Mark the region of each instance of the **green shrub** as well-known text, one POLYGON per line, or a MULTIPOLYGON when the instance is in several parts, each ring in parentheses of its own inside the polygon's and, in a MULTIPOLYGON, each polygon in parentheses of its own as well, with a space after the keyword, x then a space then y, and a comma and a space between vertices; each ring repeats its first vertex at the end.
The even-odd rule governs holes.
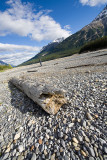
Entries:
POLYGON ((107 36, 105 36, 103 37, 98 39, 94 41, 92 41, 88 43, 81 48, 79 52, 80 54, 84 52, 93 51, 101 49, 107 48, 107 36))
POLYGON ((8 65, 0 65, 0 71, 3 71, 8 69, 12 69, 13 68, 10 64, 8 65))

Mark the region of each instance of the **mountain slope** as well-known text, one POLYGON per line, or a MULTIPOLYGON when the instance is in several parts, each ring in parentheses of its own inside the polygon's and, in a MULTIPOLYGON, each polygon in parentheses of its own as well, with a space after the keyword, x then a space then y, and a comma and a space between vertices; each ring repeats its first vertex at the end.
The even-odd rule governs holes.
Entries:
POLYGON ((47 54, 56 48, 56 46, 64 40, 63 36, 62 38, 57 39, 45 46, 44 46, 40 52, 32 58, 25 62, 20 65, 25 65, 34 63, 39 61, 39 58, 46 56, 47 54))
POLYGON ((67 38, 60 43, 54 44, 54 43, 49 46, 48 45, 44 47, 44 49, 38 54, 26 63, 21 64, 24 65, 38 62, 39 61, 38 58, 39 57, 41 56, 42 61, 44 61, 48 60, 62 57, 71 55, 79 51, 81 47, 85 44, 90 41, 96 40, 96 39, 107 35, 107 5, 100 14, 88 25, 83 28, 79 31, 72 35, 67 38), (48 46, 48 50, 47 48, 48 46))
POLYGON ((53 53, 68 50, 72 50, 80 47, 85 44, 85 43, 96 39, 103 36, 107 35, 107 5, 102 12, 96 17, 94 21, 93 21, 88 25, 84 27, 84 28, 72 35, 66 39, 54 49, 51 53, 53 53))
POLYGON ((0 65, 8 65, 8 64, 0 60, 0 65))

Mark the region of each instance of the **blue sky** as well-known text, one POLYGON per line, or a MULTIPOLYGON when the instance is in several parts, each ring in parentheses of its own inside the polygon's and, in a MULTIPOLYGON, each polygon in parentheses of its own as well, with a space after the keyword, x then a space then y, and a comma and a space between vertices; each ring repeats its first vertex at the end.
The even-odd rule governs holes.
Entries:
POLYGON ((15 65, 17 65, 29 59, 38 53, 44 45, 47 45, 48 43, 53 41, 58 38, 62 37, 66 38, 72 34, 73 34, 91 22, 103 9, 107 3, 107 0, 0 0, 0 60, 2 60, 7 63, 15 65))

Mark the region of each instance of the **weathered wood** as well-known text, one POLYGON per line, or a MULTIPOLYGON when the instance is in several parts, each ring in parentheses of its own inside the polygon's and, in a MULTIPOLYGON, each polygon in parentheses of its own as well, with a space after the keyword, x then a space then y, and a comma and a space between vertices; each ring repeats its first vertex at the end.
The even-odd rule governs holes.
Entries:
POLYGON ((35 102, 41 106, 47 113, 52 114, 53 114, 53 115, 57 113, 62 105, 66 103, 67 103, 67 101, 65 97, 65 91, 59 89, 54 87, 55 86, 50 86, 46 84, 42 83, 38 83, 33 81, 24 80, 23 78, 19 79, 21 78, 12 78, 10 81, 18 88, 22 91, 30 98, 35 102))

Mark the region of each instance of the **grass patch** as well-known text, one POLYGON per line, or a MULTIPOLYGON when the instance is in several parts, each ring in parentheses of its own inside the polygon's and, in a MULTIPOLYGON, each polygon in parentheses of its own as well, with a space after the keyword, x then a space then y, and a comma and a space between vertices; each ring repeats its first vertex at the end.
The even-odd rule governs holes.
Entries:
POLYGON ((13 68, 10 64, 8 65, 0 65, 0 72, 4 71, 8 69, 12 69, 13 68))

